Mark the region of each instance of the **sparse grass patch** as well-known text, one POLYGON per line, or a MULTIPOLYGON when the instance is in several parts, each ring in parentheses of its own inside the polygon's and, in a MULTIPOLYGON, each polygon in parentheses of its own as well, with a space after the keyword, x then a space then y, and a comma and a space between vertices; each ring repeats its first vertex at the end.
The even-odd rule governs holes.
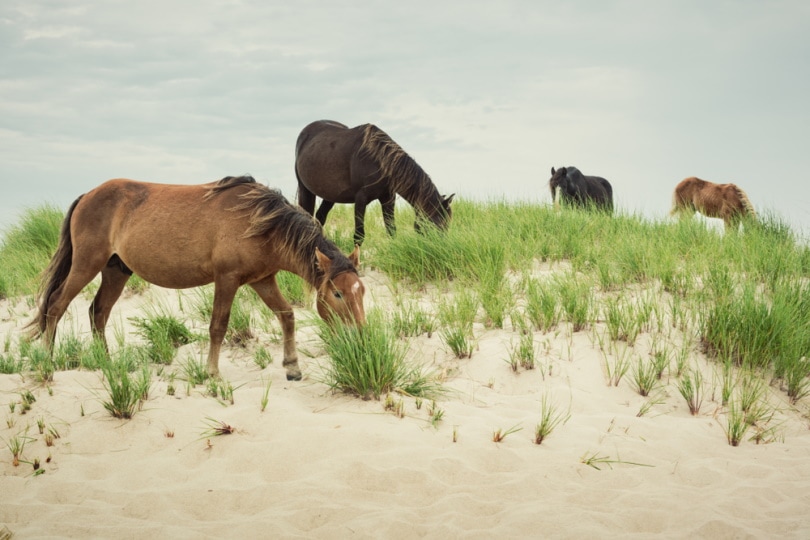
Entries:
POLYGON ((134 317, 130 319, 137 329, 139 334, 147 341, 150 359, 155 363, 164 364, 171 364, 176 353, 178 347, 192 342, 195 338, 186 325, 174 316, 163 306, 150 304, 144 309, 146 317, 134 317))
POLYGON ((557 407, 551 400, 548 393, 544 393, 541 402, 540 411, 541 415, 539 423, 535 426, 534 437, 535 444, 540 445, 558 426, 563 425, 570 419, 570 403, 568 410, 564 412, 557 407))
POLYGON ((253 357, 254 362, 261 370, 265 369, 268 365, 272 363, 273 361, 271 354, 264 346, 258 346, 254 352, 253 357))
POLYGON ((508 429, 504 430, 500 428, 493 430, 492 440, 497 443, 501 442, 509 435, 524 429, 518 425, 515 425, 508 429))
POLYGON ((518 372, 518 367, 528 370, 535 369, 537 353, 532 333, 527 330, 519 334, 518 343, 510 346, 509 355, 509 365, 514 372, 518 372))
POLYGON ((263 390, 261 401, 261 412, 264 412, 268 404, 269 400, 269 395, 270 389, 272 385, 272 379, 267 379, 267 381, 262 380, 264 385, 263 390))
POLYGON ((413 337, 425 334, 430 338, 436 327, 436 318, 426 309, 421 307, 414 301, 397 301, 396 308, 393 312, 391 322, 393 332, 401 338, 413 337))
POLYGON ((618 458, 614 459, 607 456, 603 456, 595 452, 587 452, 580 458, 580 462, 597 470, 601 470, 601 466, 607 465, 611 469, 614 464, 623 464, 647 467, 652 467, 652 465, 622 460, 618 458))

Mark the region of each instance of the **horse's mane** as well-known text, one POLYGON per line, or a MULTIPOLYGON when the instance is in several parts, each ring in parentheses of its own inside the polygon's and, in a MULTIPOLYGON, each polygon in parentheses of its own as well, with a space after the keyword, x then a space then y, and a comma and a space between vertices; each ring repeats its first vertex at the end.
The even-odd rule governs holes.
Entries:
POLYGON ((756 212, 754 207, 747 195, 744 191, 735 184, 732 184, 733 187, 738 194, 740 199, 740 202, 746 214, 754 219, 756 216, 756 212))
POLYGON ((413 205, 424 209, 429 205, 435 205, 441 198, 437 189, 427 174, 388 134, 373 124, 365 124, 362 143, 360 149, 361 154, 368 157, 378 164, 382 176, 390 178, 392 190, 400 195, 413 205))
POLYGON ((238 186, 246 186, 248 189, 239 195, 241 202, 229 210, 250 212, 249 227, 244 233, 244 237, 271 236, 280 240, 293 259, 307 261, 301 269, 306 280, 313 284, 319 284, 324 276, 316 261, 315 247, 332 260, 330 279, 346 271, 358 272, 346 256, 338 249, 336 245, 325 237, 320 223, 310 215, 288 201, 279 190, 270 188, 258 182, 252 177, 247 175, 238 177, 228 176, 212 184, 205 196, 206 200, 222 192, 238 186))

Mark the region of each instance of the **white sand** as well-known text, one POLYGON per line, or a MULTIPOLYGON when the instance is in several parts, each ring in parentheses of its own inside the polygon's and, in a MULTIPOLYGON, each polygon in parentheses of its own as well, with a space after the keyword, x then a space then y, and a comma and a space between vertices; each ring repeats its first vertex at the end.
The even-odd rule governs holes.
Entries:
MULTIPOLYGON (((23 460, 39 458, 46 473, 34 477, 30 463, 13 467, 9 449, 0 447, 0 532, 4 525, 18 538, 281 538, 490 538, 529 537, 576 538, 810 538, 810 434, 805 403, 790 407, 781 391, 773 389, 772 402, 779 407, 779 441, 757 445, 747 439, 738 447, 728 446, 724 432, 725 414, 710 391, 698 417, 691 416, 672 379, 664 388, 666 398, 643 417, 635 416, 646 399, 635 393, 628 375, 617 387, 608 387, 592 329, 570 335, 566 324, 556 333, 534 333, 543 368, 513 373, 506 362, 515 333, 476 326, 478 348, 471 359, 455 360, 437 335, 412 339, 409 357, 446 372, 450 394, 436 405, 445 412, 436 429, 429 422, 426 402, 419 411, 413 399, 405 398, 405 419, 384 410, 382 402, 332 394, 316 379, 325 356, 313 329, 302 322, 313 312, 300 309, 298 339, 301 358, 305 381, 286 382, 280 345, 261 335, 275 362, 262 371, 253 362, 250 350, 226 347, 220 365, 224 377, 236 387, 234 405, 222 405, 198 386, 187 395, 184 381, 176 380, 177 395, 166 396, 167 382, 156 376, 146 407, 129 421, 112 418, 99 402, 104 390, 99 372, 56 372, 50 397, 45 387, 19 375, 0 375, 0 435, 6 442, 30 425, 23 460), (572 416, 539 446, 532 441, 545 393, 572 416), (27 388, 38 398, 26 416, 8 409, 27 388), (235 427, 235 434, 205 438, 206 417, 235 427), (40 416, 62 435, 48 448, 35 425, 40 416), (499 443, 491 441, 494 429, 522 428, 499 443), (273 379, 267 410, 259 411, 265 379, 273 379), (581 462, 586 455, 602 458, 599 470, 581 462)), ((16 339, 20 328, 34 313, 25 302, 0 302, 0 336, 16 339)), ((175 305, 178 293, 154 288, 145 296, 121 299, 112 317, 131 331, 128 317, 141 315, 143 304, 156 295, 175 305)), ((78 298, 59 330, 87 334, 87 298, 78 298)), ((391 303, 391 292, 379 274, 367 274, 368 305, 391 303)), ((712 387, 712 368, 696 350, 694 356, 712 387)), ((647 354, 649 339, 641 338, 636 354, 647 354)), ((195 344, 181 349, 180 357, 198 354, 195 344)))

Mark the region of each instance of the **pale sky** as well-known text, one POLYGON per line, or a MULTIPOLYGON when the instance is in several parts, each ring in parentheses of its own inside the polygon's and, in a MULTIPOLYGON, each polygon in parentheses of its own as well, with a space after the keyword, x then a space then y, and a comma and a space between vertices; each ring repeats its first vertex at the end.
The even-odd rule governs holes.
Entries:
POLYGON ((687 175, 742 186, 759 211, 776 211, 804 233, 810 232, 810 61, 810 1, 513 1, 307 2, 198 0, 88 1, 5 0, 0 5, 0 228, 15 222, 21 209, 49 202, 65 209, 75 197, 113 176, 172 183, 200 183, 246 172, 295 200, 294 145, 298 133, 310 121, 330 118, 352 126, 369 122, 380 126, 421 165, 442 193, 478 200, 524 200, 550 203, 547 185, 551 166, 575 165, 585 173, 604 176, 612 183, 617 209, 665 218, 674 186, 687 175))

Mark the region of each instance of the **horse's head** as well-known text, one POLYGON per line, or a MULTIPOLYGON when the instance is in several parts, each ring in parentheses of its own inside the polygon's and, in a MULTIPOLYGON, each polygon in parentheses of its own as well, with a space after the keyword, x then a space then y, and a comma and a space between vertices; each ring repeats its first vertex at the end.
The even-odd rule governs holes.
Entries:
POLYGON ((549 185, 551 196, 555 206, 559 206, 560 202, 558 199, 558 189, 564 193, 568 193, 568 186, 569 182, 567 174, 567 167, 562 167, 556 170, 553 166, 551 169, 551 177, 549 180, 549 185))
POLYGON ((455 194, 452 194, 446 197, 439 195, 439 204, 430 206, 431 210, 425 213, 420 216, 421 212, 417 212, 417 218, 414 227, 417 232, 421 231, 420 221, 427 219, 440 230, 444 231, 448 229, 452 214, 451 204, 455 194))
POLYGON ((327 322, 333 322, 336 318, 346 324, 361 326, 365 323, 365 316, 363 300, 365 288, 357 273, 357 268, 359 264, 359 246, 356 246, 353 252, 347 256, 349 264, 337 265, 335 261, 316 248, 315 252, 318 265, 325 277, 317 293, 317 309, 320 316, 327 322))

